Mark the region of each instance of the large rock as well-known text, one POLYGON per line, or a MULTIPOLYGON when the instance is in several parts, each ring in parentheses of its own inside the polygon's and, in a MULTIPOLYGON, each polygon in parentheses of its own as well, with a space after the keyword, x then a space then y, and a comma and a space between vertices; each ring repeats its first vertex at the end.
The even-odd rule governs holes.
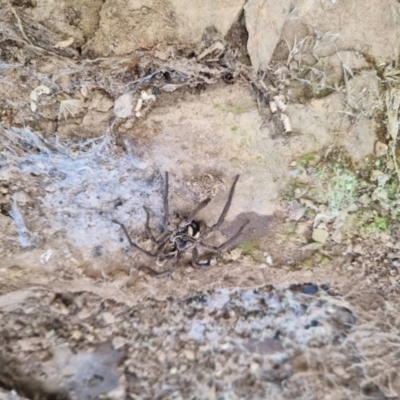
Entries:
POLYGON ((331 1, 327 0, 293 0, 293 10, 283 29, 282 36, 292 45, 295 41, 299 42, 303 37, 310 34, 309 29, 318 39, 312 51, 317 59, 335 54, 338 50, 347 50, 360 51, 372 58, 378 63, 386 63, 399 58, 399 44, 398 39, 400 32, 400 5, 397 1, 388 0, 374 1, 354 0, 350 1, 344 0, 331 1))
POLYGON ((179 0, 164 1, 160 0, 107 0, 102 7, 100 19, 99 28, 93 38, 86 47, 86 51, 98 55, 106 56, 127 54, 141 47, 150 48, 160 43, 177 43, 187 45, 193 44, 201 40, 206 28, 213 26, 224 37, 242 11, 245 0, 214 0, 191 1, 190 6, 186 6, 179 0))
POLYGON ((344 147, 354 160, 362 161, 367 156, 373 153, 378 123, 372 117, 372 112, 379 99, 379 78, 374 71, 363 71, 359 75, 349 80, 346 89, 346 93, 336 91, 326 97, 309 101, 306 105, 298 104, 288 104, 287 111, 293 127, 293 131, 304 135, 314 141, 320 141, 324 138, 328 138, 335 134, 337 144, 344 147))
POLYGON ((249 35, 247 47, 248 51, 253 67, 256 72, 260 69, 266 70, 270 61, 276 46, 280 39, 282 30, 290 9, 290 0, 283 0, 279 1, 269 0, 249 0, 245 6, 246 27, 249 35))
POLYGON ((348 74, 354 71, 359 71, 369 69, 370 67, 366 59, 359 52, 349 51, 339 51, 332 55, 319 58, 318 62, 313 67, 321 71, 325 74, 325 83, 326 87, 338 87, 343 82, 344 76, 344 69, 348 70, 348 74))
POLYGON ((29 16, 38 23, 42 24, 51 31, 60 35, 62 39, 74 38, 74 45, 81 46, 90 38, 92 37, 99 23, 99 14, 104 0, 84 0, 72 2, 68 0, 41 0, 30 3, 34 6, 24 8, 24 13, 29 16))

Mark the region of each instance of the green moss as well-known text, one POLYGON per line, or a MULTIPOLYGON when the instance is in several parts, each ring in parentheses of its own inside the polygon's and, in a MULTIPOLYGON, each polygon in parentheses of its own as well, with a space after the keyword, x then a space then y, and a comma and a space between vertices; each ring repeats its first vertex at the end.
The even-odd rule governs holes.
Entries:
POLYGON ((320 253, 316 252, 318 253, 315 253, 314 258, 313 256, 315 264, 321 265, 325 265, 329 263, 330 263, 330 259, 324 255, 320 253))
POLYGON ((384 232, 388 230, 392 219, 388 216, 380 216, 374 215, 372 211, 367 210, 363 209, 358 213, 347 221, 346 222, 346 226, 349 236, 361 234, 362 236, 374 233, 384 232), (361 214, 365 213, 365 215, 361 214))
POLYGON ((387 231, 389 226, 389 222, 387 218, 385 217, 380 217, 376 216, 374 219, 374 222, 371 224, 370 225, 371 228, 378 231, 387 231))
POLYGON ((246 241, 242 243, 240 247, 242 250, 244 254, 250 254, 255 251, 258 251, 259 249, 258 245, 255 243, 251 241, 246 241))
MULTIPOLYGON (((294 200, 299 193, 306 193, 307 197, 315 204, 322 204, 327 207, 326 212, 334 216, 340 214, 347 216, 341 229, 343 238, 351 238, 355 235, 366 236, 388 231, 391 224, 398 219, 400 213, 399 196, 400 184, 392 166, 388 165, 385 158, 378 159, 372 155, 365 158, 362 166, 356 166, 346 152, 341 149, 334 148, 319 153, 313 152, 305 154, 297 159, 295 168, 305 168, 309 179, 309 184, 297 178, 288 183, 281 195, 283 200, 290 201, 294 200), (357 201, 365 192, 374 204, 374 208, 357 201), (384 174, 380 177, 386 178, 378 181, 370 181, 371 172, 378 169, 384 174)), ((301 263, 301 267, 309 267, 310 261, 314 261, 314 265, 320 265, 331 261, 322 255, 314 255, 311 259, 301 263)), ((311 209, 306 207, 305 216, 312 220, 315 216, 315 212, 311 209)), ((290 228, 285 227, 283 235, 286 239, 293 235, 290 228)))
POLYGON ((325 169, 330 169, 328 168, 335 169, 340 168, 344 170, 353 171, 355 167, 351 158, 342 148, 335 148, 330 151, 324 156, 324 161, 326 165, 325 169))
POLYGON ((286 225, 285 225, 281 232, 281 233, 285 239, 296 236, 296 228, 295 224, 289 223, 286 225))
POLYGON ((350 170, 339 164, 333 165, 326 165, 326 164, 320 168, 315 168, 311 171, 309 171, 309 175, 313 184, 308 193, 308 195, 320 203, 328 205, 329 211, 335 214, 341 211, 351 209, 355 207, 356 199, 356 192, 359 185, 359 181, 356 175, 350 170))
POLYGON ((311 165, 315 165, 316 164, 315 161, 319 161, 320 158, 317 152, 310 152, 312 153, 308 153, 302 156, 298 159, 296 161, 296 166, 305 168, 311 165))
POLYGON ((312 268, 313 266, 313 260, 311 259, 307 259, 302 262, 302 267, 306 269, 312 268))
POLYGON ((328 185, 327 199, 329 207, 334 213, 346 208, 349 208, 356 201, 355 194, 358 184, 358 180, 353 174, 338 170, 332 178, 328 185))
POLYGON ((285 189, 281 196, 283 200, 291 201, 295 199, 295 188, 292 186, 285 188, 285 189))
POLYGON ((325 265, 331 263, 331 262, 330 258, 329 258, 325 256, 323 256, 320 262, 321 265, 325 265))
MULTIPOLYGON (((307 173, 313 185, 307 185, 296 179, 286 186, 282 197, 286 200, 291 200, 295 199, 296 189, 300 187, 302 189, 307 190, 307 195, 318 203, 328 205, 328 211, 334 214, 355 208, 357 197, 356 193, 359 186, 359 180, 357 176, 353 171, 354 167, 350 158, 341 149, 334 149, 329 152, 325 152, 325 156, 316 152, 313 152, 302 155, 296 162, 297 167, 307 168, 307 173)), ((312 218, 314 214, 309 208, 306 212, 307 217, 312 218)))
POLYGON ((315 211, 311 210, 312 209, 307 208, 305 212, 305 216, 308 218, 314 218, 316 214, 315 211))
POLYGON ((281 198, 284 200, 291 201, 295 199, 296 197, 296 189, 303 189, 307 188, 305 183, 294 180, 285 187, 281 194, 281 198))
POLYGON ((399 182, 395 179, 393 179, 390 183, 388 187, 388 192, 387 190, 388 195, 388 199, 393 200, 397 200, 399 191, 399 182))
POLYGON ((235 132, 239 129, 238 126, 234 125, 230 128, 232 132, 235 132))
POLYGON ((261 251, 257 243, 256 243, 252 241, 245 241, 238 247, 242 250, 242 254, 246 256, 250 256, 254 260, 257 262, 263 262, 264 260, 262 256, 261 251))

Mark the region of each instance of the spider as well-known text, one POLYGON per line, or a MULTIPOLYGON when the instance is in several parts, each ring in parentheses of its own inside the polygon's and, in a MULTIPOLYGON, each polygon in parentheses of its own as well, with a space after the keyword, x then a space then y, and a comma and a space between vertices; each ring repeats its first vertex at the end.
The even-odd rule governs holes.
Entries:
POLYGON ((219 254, 227 248, 238 238, 245 227, 249 222, 248 220, 240 227, 236 234, 219 246, 213 246, 205 242, 223 223, 228 212, 231 204, 236 184, 240 175, 236 176, 230 190, 228 199, 218 220, 215 224, 209 227, 203 221, 195 220, 196 215, 209 204, 212 199, 208 198, 197 205, 187 216, 183 216, 176 214, 174 219, 170 218, 169 211, 168 193, 169 187, 168 181, 169 177, 167 171, 165 174, 165 185, 163 199, 163 218, 161 235, 156 239, 150 228, 150 213, 147 207, 143 207, 146 214, 145 230, 148 237, 155 246, 154 251, 148 251, 133 242, 124 224, 116 220, 111 221, 121 226, 131 246, 146 255, 156 259, 157 265, 163 264, 168 260, 174 260, 173 265, 164 271, 159 272, 149 267, 143 266, 138 268, 156 277, 161 277, 173 273, 177 267, 178 261, 182 253, 191 250, 192 254, 191 264, 193 268, 198 269, 211 265, 212 254, 219 254), (199 248, 205 249, 209 253, 208 260, 199 260, 199 248))

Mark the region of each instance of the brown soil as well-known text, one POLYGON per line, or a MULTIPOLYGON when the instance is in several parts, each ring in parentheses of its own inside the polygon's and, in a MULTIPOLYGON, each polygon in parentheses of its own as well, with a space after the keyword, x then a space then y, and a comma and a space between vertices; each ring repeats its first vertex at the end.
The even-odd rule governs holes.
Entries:
MULTIPOLYGON (((125 28, 140 20, 143 30, 150 25, 155 35, 127 43, 116 28, 122 3, 66 1, 56 11, 51 1, 0 1, 0 108, 0 370, 0 398, 13 398, 12 390, 29 399, 139 399, 222 398, 386 399, 399 397, 398 356, 399 311, 397 305, 399 266, 398 224, 375 190, 383 185, 369 178, 377 169, 394 171, 395 166, 372 155, 378 132, 380 141, 389 143, 382 133, 384 111, 376 104, 387 83, 382 84, 372 63, 363 58, 353 77, 333 63, 329 89, 310 73, 305 80, 291 68, 301 62, 280 43, 271 64, 275 69, 255 78, 246 49, 247 34, 243 13, 224 36, 208 27, 200 39, 177 45, 170 24, 163 13, 153 20, 158 2, 129 2, 129 16, 120 21, 125 28), (152 230, 161 232, 165 171, 169 172, 170 211, 187 215, 199 202, 211 197, 211 203, 195 217, 211 226, 218 220, 235 175, 241 174, 226 220, 208 244, 218 246, 249 220, 245 230, 230 248, 214 257, 211 267, 196 270, 190 266, 191 253, 186 251, 172 275, 157 279, 140 267, 158 268, 156 261, 131 247, 115 219, 125 224, 134 242, 149 251, 154 248, 145 231, 145 206, 150 209, 152 230), (345 163, 360 181, 353 200, 359 208, 330 216, 329 200, 311 197, 319 184, 328 192, 337 172, 346 175, 345 163), (330 232, 327 241, 315 240, 315 229, 330 232), (223 43, 224 52, 203 53, 215 43, 223 43), (274 111, 273 104, 276 94, 286 106, 274 111), (330 164, 335 168, 325 181, 318 181, 330 164), (162 32, 170 44, 154 44, 162 32), (362 195, 369 195, 372 202, 360 207, 362 195), (355 220, 368 212, 372 215, 361 224, 355 220), (285 117, 290 116, 291 130, 284 125, 285 117), (65 47, 66 35, 75 41, 65 47)), ((173 1, 165 12, 173 13, 173 1)), ((236 4, 228 10, 236 16, 236 4)), ((352 51, 340 53, 351 59, 352 51)), ((323 39, 316 37, 314 47, 323 39)))

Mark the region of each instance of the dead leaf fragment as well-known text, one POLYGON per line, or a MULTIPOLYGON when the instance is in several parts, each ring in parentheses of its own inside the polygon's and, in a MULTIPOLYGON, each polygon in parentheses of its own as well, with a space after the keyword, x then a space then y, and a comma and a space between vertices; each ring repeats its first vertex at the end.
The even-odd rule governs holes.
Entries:
POLYGON ((162 89, 165 92, 173 92, 183 86, 184 85, 174 84, 167 84, 163 86, 162 89))
POLYGON ((40 85, 35 88, 35 89, 31 91, 30 95, 30 99, 35 102, 39 99, 40 96, 45 94, 47 95, 51 93, 51 89, 48 87, 44 85, 40 85))
POLYGON ((376 157, 380 157, 386 155, 388 151, 388 145, 385 144, 379 141, 378 140, 375 144, 375 153, 376 157))
POLYGON ((314 229, 320 226, 321 223, 327 224, 331 222, 334 218, 334 216, 320 213, 315 216, 313 227, 314 229))
POLYGON ((66 99, 61 101, 60 102, 58 116, 59 120, 63 116, 65 120, 67 119, 69 115, 75 116, 75 115, 79 113, 82 108, 82 104, 81 100, 75 99, 66 99))
POLYGON ((37 102, 42 95, 47 95, 51 93, 51 89, 48 87, 44 85, 40 85, 35 88, 35 89, 31 91, 30 96, 30 101, 31 111, 34 112, 37 110, 37 102))
POLYGON ((58 42, 55 46, 54 44, 54 48, 58 48, 57 49, 69 47, 74 41, 74 39, 75 38, 71 37, 69 39, 62 41, 58 42))
POLYGON ((214 53, 212 52, 217 52, 215 56, 217 59, 224 52, 225 48, 225 47, 222 42, 220 42, 218 41, 205 50, 197 57, 197 61, 201 60, 209 54, 214 53))

